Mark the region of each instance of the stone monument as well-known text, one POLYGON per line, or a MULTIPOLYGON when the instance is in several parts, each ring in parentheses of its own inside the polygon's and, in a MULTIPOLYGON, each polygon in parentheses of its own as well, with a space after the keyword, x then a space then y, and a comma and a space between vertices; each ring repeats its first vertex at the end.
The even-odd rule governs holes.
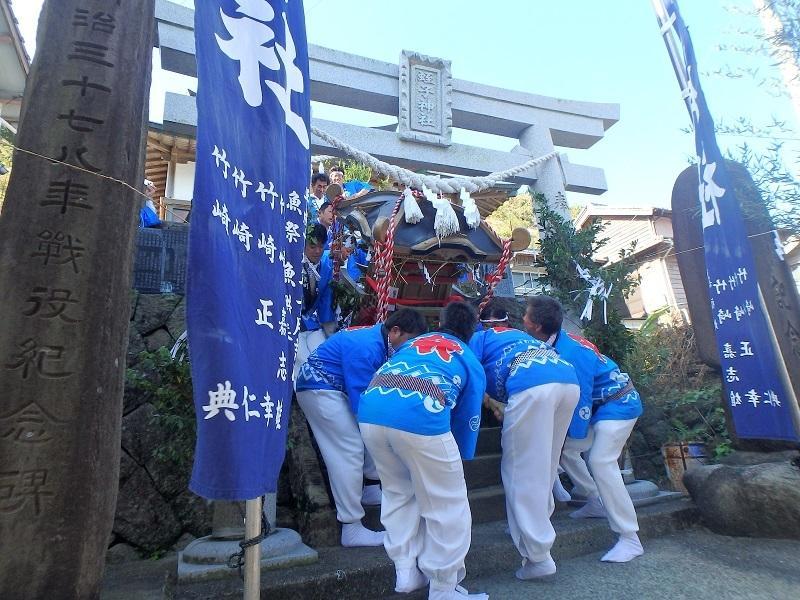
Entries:
POLYGON ((13 172, 0 221, 0 301, 3 325, 0 331, 0 534, 0 597, 9 599, 44 598, 97 599, 116 502, 123 379, 128 323, 133 236, 142 199, 131 186, 141 187, 145 144, 154 10, 153 0, 63 0, 46 2, 39 22, 36 53, 24 99, 13 172))
MULTIPOLYGON (((800 394, 800 299, 788 266, 782 256, 782 246, 770 217, 748 171, 740 164, 728 161, 726 165, 731 175, 742 210, 767 314, 773 328, 777 345, 776 350, 785 362, 788 382, 796 397, 800 394)), ((720 363, 711 315, 708 282, 706 272, 700 212, 697 203, 698 176, 696 167, 688 167, 677 177, 672 194, 672 204, 676 254, 701 359, 710 366, 719 368, 720 363)), ((736 439, 737 448, 754 450, 775 450, 797 447, 794 443, 775 442, 736 439)), ((723 402, 728 430, 735 438, 735 432, 727 403, 723 402)))

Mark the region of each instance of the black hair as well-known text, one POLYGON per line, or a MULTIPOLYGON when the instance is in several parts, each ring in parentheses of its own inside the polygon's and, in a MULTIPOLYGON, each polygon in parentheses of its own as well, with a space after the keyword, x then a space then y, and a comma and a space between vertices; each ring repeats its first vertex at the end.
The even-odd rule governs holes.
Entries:
POLYGON ((341 166, 337 165, 333 165, 329 170, 329 172, 333 172, 335 171, 340 172, 343 174, 344 174, 344 170, 341 166))
POLYGON ((315 243, 322 246, 327 240, 327 230, 321 223, 316 223, 308 226, 306 237, 306 243, 315 243))
POLYGON ((395 311, 390 314, 384 323, 387 333, 394 327, 399 327, 405 333, 416 336, 427 332, 427 325, 423 316, 416 310, 409 308, 403 308, 395 311))
POLYGON ((439 331, 451 334, 465 342, 468 342, 475 330, 476 325, 478 321, 477 312, 473 306, 463 302, 451 302, 441 311, 439 331))
POLYGON ((316 173, 312 176, 311 181, 311 185, 313 186, 319 181, 323 180, 327 185, 330 181, 330 180, 327 174, 323 173, 316 173))
POLYGON ((329 201, 325 201, 320 205, 319 210, 318 212, 322 213, 323 212, 330 206, 333 204, 329 201))
POLYGON ((562 306, 558 300, 552 297, 545 295, 537 295, 528 299, 527 311, 528 319, 532 322, 540 325, 544 334, 549 336, 557 332, 561 329, 563 321, 563 310, 562 306))
POLYGON ((509 318, 507 310, 503 306, 500 300, 496 298, 492 298, 480 312, 480 320, 485 321, 494 322, 506 320, 509 318))

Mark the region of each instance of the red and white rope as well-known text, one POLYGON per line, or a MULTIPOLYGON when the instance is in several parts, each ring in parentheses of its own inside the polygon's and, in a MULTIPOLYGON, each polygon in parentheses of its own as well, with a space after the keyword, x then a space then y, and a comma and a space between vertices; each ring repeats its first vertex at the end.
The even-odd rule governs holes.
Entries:
POLYGON ((393 255, 394 247, 394 235, 396 224, 396 218, 404 197, 400 195, 396 202, 391 215, 385 243, 381 245, 376 261, 375 274, 378 278, 378 287, 377 294, 378 298, 376 319, 377 317, 377 322, 384 322, 388 308, 389 290, 392 272, 393 255))
POLYGON ((482 311, 494 295, 494 289, 502 278, 512 256, 511 244, 511 240, 504 240, 502 255, 494 272, 488 275, 485 279, 489 287, 485 297, 479 307, 479 311, 482 311))

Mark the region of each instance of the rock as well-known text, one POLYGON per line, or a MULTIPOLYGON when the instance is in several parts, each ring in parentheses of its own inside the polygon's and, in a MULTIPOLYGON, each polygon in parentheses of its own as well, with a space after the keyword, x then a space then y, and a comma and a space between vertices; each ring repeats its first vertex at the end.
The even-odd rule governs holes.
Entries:
POLYGON ((185 488, 178 496, 171 501, 171 505, 184 531, 189 533, 196 537, 203 537, 211 533, 213 512, 211 502, 194 494, 185 488))
POLYGON ((188 488, 189 472, 188 467, 181 467, 169 461, 157 458, 154 452, 169 442, 169 434, 152 421, 155 408, 149 404, 144 404, 123 418, 122 435, 121 443, 123 448, 137 464, 144 468, 151 478, 155 487, 161 495, 168 499, 174 498, 188 488))
POLYGON ((800 469, 796 464, 787 461, 747 466, 712 465, 692 468, 684 476, 684 482, 700 512, 704 522, 713 531, 724 535, 800 539, 800 469))
POLYGON ((156 489, 148 475, 143 469, 139 469, 120 487, 113 530, 119 536, 127 542, 147 552, 152 552, 170 546, 180 535, 183 529, 170 506, 156 489))
POLYGON ((142 335, 146 336, 156 330, 165 326, 172 314, 174 310, 183 297, 175 294, 139 294, 136 309, 136 313, 132 325, 133 328, 142 335))
POLYGON ((182 298, 173 311, 166 323, 166 328, 173 339, 177 339, 182 334, 186 331, 186 304, 185 299, 182 298))
POLYGON ((790 451, 764 452, 735 451, 727 456, 718 459, 718 463, 733 466, 748 466, 767 463, 790 461, 799 456, 797 451, 789 450, 790 451))
POLYGON ((147 335, 143 339, 144 343, 148 351, 154 352, 163 346, 170 350, 174 344, 174 340, 165 328, 160 328, 147 335))
POLYGON ((188 544, 198 538, 188 533, 184 533, 177 541, 173 546, 172 549, 176 551, 181 551, 185 549, 188 544))
POLYGON ((106 556, 106 564, 116 564, 141 559, 136 549, 132 546, 126 543, 117 543, 108 549, 106 556))

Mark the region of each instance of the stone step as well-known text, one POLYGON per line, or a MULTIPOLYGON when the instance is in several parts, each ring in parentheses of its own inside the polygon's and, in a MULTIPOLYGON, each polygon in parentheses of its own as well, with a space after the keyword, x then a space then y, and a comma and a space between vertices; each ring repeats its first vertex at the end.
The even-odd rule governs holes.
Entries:
POLYGON ((468 490, 471 490, 493 486, 501 484, 501 476, 500 469, 501 455, 499 454, 489 454, 477 456, 472 460, 463 462, 464 474, 468 490))
POLYGON ((476 455, 495 454, 501 453, 501 427, 482 427, 479 432, 476 450, 476 455))
MULTIPOLYGON (((385 598, 420 600, 427 597, 427 592, 420 592, 409 595, 394 595, 394 567, 382 548, 324 548, 319 550, 319 563, 280 570, 263 572, 261 598, 273 600, 318 600, 336 598, 345 598, 353 600, 385 598)), ((471 549, 467 557, 467 587, 472 579, 515 569, 521 559, 505 531, 506 521, 495 521, 490 523, 474 524, 471 549)), ((559 508, 552 519, 558 536, 552 551, 554 559, 559 561, 603 550, 613 545, 614 537, 605 519, 574 520, 567 517, 568 509, 559 508)), ((694 527, 697 521, 697 511, 689 500, 681 498, 637 509, 640 527, 640 536, 647 549, 647 540, 680 530, 694 527)), ((214 599, 241 598, 243 582, 234 576, 226 580, 179 586, 168 584, 166 592, 176 599, 214 599)), ((114 578, 113 564, 107 572, 106 578, 114 578)))
POLYGON ((504 490, 502 485, 496 485, 477 489, 468 490, 468 496, 472 517, 473 523, 477 524, 506 520, 505 497, 504 490))

